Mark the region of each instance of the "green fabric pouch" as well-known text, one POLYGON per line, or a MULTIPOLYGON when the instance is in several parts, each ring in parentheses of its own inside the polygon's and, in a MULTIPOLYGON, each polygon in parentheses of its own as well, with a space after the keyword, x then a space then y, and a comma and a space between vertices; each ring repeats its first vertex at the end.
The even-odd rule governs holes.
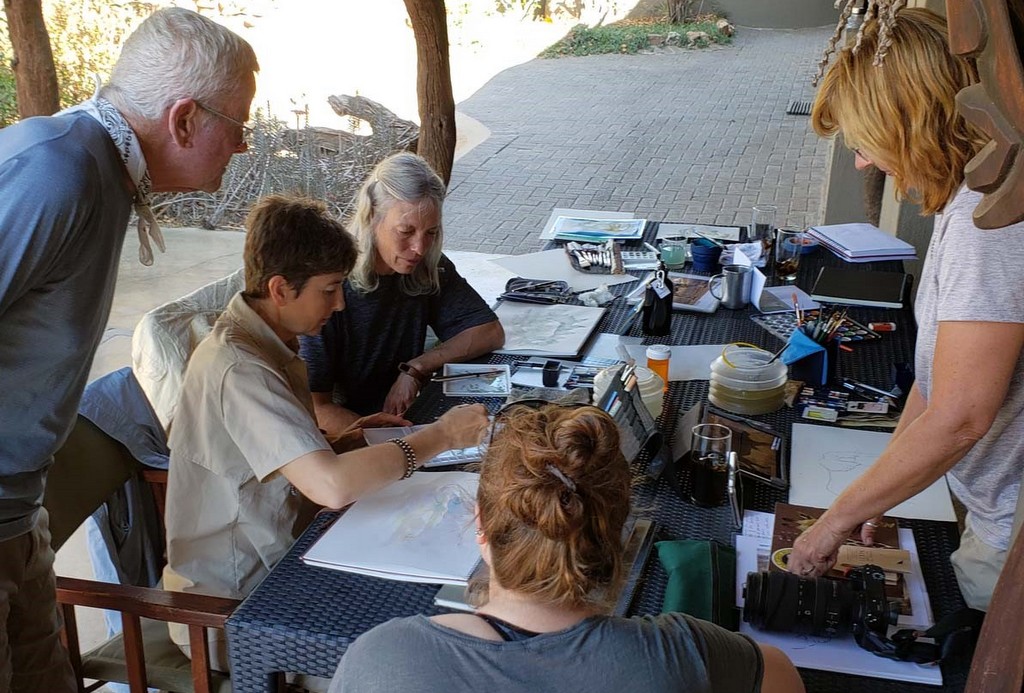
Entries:
POLYGON ((733 631, 738 630, 739 620, 738 609, 735 605, 735 578, 736 562, 735 549, 713 541, 681 540, 656 542, 660 562, 668 574, 668 581, 663 602, 662 612, 682 612, 700 619, 706 620, 733 631))

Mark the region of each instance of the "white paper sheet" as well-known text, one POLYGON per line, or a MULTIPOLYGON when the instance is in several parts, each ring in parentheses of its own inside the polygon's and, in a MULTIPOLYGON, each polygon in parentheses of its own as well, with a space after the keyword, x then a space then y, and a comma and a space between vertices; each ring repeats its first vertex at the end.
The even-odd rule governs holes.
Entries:
POLYGON ((603 285, 610 286, 637 281, 637 277, 629 274, 615 275, 590 274, 579 272, 573 269, 564 250, 558 248, 524 255, 510 256, 490 261, 518 276, 533 279, 566 281, 574 293, 591 290, 603 285))
POLYGON ((305 563, 357 573, 405 581, 441 584, 465 584, 479 559, 479 551, 473 538, 475 503, 478 475, 465 472, 437 472, 428 474, 416 474, 401 483, 393 484, 364 497, 354 504, 325 532, 301 558, 305 563))
MULTIPOLYGON (((791 504, 828 508, 839 494, 876 460, 889 442, 892 434, 807 424, 794 424, 792 428, 791 449, 791 482, 789 500, 791 504)), ((944 476, 921 492, 885 513, 895 517, 952 522, 956 519, 947 485, 944 476)))
MULTIPOLYGON (((933 685, 942 685, 941 670, 937 667, 894 661, 875 656, 859 647, 851 636, 832 638, 815 637, 792 634, 767 632, 753 629, 748 623, 741 621, 740 631, 760 643, 775 646, 785 652, 797 667, 887 679, 915 682, 933 685)), ((740 535, 736 537, 737 606, 743 606, 743 588, 748 573, 758 571, 758 553, 769 540, 757 537, 740 535)), ((927 597, 920 574, 920 566, 916 558, 916 547, 910 530, 900 529, 901 545, 911 552, 919 589, 912 585, 908 575, 908 586, 914 608, 918 608, 914 601, 923 599, 927 609, 927 597)), ((905 627, 902 618, 899 627, 905 627)))
MULTIPOLYGON (((709 380, 711 363, 719 356, 726 345, 722 344, 711 345, 670 346, 671 354, 669 364, 669 381, 701 380, 709 380)), ((638 344, 626 345, 626 350, 636 361, 640 365, 646 365, 646 346, 638 344)))
MULTIPOLYGON (((618 348, 620 344, 624 347, 641 343, 643 338, 625 336, 607 333, 595 334, 588 347, 585 358, 594 359, 623 360, 618 348)), ((646 362, 645 358, 641 364, 646 362)))

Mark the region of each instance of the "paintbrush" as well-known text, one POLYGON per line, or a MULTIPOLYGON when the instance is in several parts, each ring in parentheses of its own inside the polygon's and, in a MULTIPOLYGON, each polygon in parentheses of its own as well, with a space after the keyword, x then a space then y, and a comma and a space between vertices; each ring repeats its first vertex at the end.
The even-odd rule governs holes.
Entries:
POLYGON ((432 377, 430 382, 447 382, 467 379, 493 377, 499 376, 505 373, 505 369, 497 369, 488 371, 470 372, 432 377))

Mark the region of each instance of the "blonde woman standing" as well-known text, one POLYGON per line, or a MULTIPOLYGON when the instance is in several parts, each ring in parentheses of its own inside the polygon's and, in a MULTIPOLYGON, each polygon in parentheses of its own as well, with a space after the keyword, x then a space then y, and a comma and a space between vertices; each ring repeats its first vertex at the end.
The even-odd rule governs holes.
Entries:
POLYGON ((960 547, 951 558, 965 602, 973 608, 986 610, 1010 542, 1024 464, 1024 278, 1019 269, 1024 254, 1024 223, 993 230, 977 229, 971 216, 983 197, 964 185, 964 167, 988 140, 957 113, 956 93, 978 80, 973 62, 950 54, 945 20, 924 9, 904 9, 891 16, 865 24, 859 51, 843 50, 827 74, 815 102, 811 120, 819 135, 840 135, 855 153, 858 169, 874 165, 893 178, 899 192, 920 202, 925 213, 936 213, 934 229, 920 279, 915 308, 918 327, 915 362, 916 381, 890 443, 878 459, 795 544, 789 565, 793 573, 819 575, 834 563, 838 546, 859 525, 865 542, 872 540, 874 519, 946 475, 951 489, 968 510, 960 547), (880 65, 873 64, 877 55, 885 58, 880 65))

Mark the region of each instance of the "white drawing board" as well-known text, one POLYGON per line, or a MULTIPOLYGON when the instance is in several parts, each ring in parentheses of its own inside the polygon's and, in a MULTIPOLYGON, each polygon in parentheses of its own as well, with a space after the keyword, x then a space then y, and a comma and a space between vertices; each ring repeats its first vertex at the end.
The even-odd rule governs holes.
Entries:
MULTIPOLYGON (((843 490, 858 477, 879 457, 891 438, 891 434, 885 433, 806 424, 793 424, 791 441, 791 481, 789 499, 791 504, 828 508, 843 490)), ((956 519, 947 485, 944 476, 921 492, 885 513, 894 517, 952 522, 956 519)))
POLYGON ((505 332, 505 345, 495 353, 519 355, 536 355, 556 357, 577 357, 586 341, 603 315, 605 309, 563 304, 541 305, 501 301, 495 312, 505 332))

